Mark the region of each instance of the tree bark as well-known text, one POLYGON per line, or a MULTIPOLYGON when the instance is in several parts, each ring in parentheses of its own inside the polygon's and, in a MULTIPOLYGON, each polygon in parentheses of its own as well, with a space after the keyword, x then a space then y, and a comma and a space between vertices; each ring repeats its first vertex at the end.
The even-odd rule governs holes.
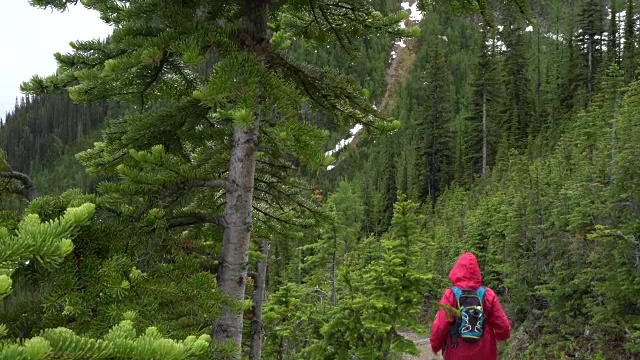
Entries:
POLYGON ((30 201, 34 200, 39 197, 39 193, 34 183, 31 178, 27 175, 23 173, 17 171, 13 171, 11 167, 8 162, 4 158, 0 158, 1 162, 4 167, 6 171, 0 171, 0 178, 19 181, 22 184, 17 189, 13 189, 12 193, 13 192, 23 196, 26 200, 30 201))
MULTIPOLYGON (((226 192, 225 221, 226 226, 224 231, 220 265, 217 276, 218 288, 228 301, 222 306, 222 314, 212 325, 212 338, 220 344, 231 342, 237 347, 237 352, 230 357, 239 360, 242 342, 243 320, 242 312, 234 307, 235 303, 244 301, 248 262, 249 246, 252 228, 253 196, 256 159, 261 120, 260 101, 254 111, 255 123, 249 128, 234 124, 228 178, 230 185, 226 192)), ((240 37, 243 52, 256 56, 260 62, 264 61, 269 44, 267 29, 267 22, 269 11, 269 0, 244 0, 244 18, 241 24, 243 28, 240 37)))
MULTIPOLYGON (((250 236, 252 229, 252 203, 257 147, 259 118, 251 129, 244 129, 234 124, 233 139, 229 171, 229 181, 234 187, 226 192, 226 198, 225 217, 226 225, 223 236, 223 243, 221 253, 221 261, 217 276, 218 288, 229 302, 243 301, 245 296, 245 288, 247 273, 250 236)), ((242 337, 243 321, 242 312, 234 309, 232 302, 223 306, 221 317, 214 322, 212 333, 214 339, 219 342, 224 343, 231 341, 240 348, 242 337)))
POLYGON ((264 335, 264 327, 262 319, 263 302, 264 300, 266 289, 266 281, 268 265, 269 249, 269 242, 265 238, 261 243, 261 253, 263 257, 257 264, 256 284, 253 299, 253 318, 251 322, 251 330, 250 347, 249 360, 260 360, 261 358, 264 335))

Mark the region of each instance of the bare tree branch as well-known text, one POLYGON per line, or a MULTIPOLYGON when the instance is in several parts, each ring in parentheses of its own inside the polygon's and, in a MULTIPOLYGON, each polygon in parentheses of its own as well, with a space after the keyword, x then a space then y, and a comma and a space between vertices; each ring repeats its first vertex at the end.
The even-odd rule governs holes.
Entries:
MULTIPOLYGON (((235 186, 225 179, 213 179, 209 180, 193 180, 171 186, 165 189, 158 195, 156 199, 147 205, 139 208, 133 216, 134 219, 139 219, 156 204, 162 205, 164 207, 170 206, 172 202, 164 203, 165 200, 176 195, 182 195, 187 191, 196 188, 201 188, 205 187, 214 188, 221 188, 227 191, 234 191, 235 186)), ((176 197, 173 202, 177 201, 176 197)))
POLYGON ((21 185, 17 190, 11 192, 16 192, 23 197, 29 201, 36 199, 40 195, 34 183, 31 178, 27 175, 23 173, 17 171, 13 171, 11 167, 5 159, 3 159, 4 164, 8 171, 0 172, 0 178, 20 181, 21 185))

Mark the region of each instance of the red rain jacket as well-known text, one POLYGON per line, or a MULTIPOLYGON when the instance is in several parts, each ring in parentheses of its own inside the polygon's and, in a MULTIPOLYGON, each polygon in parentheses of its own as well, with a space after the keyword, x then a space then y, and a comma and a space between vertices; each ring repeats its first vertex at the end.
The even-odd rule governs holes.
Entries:
MULTIPOLYGON (((503 310, 495 293, 487 287, 484 299, 484 312, 486 317, 484 333, 480 340, 474 343, 459 339, 455 348, 451 347, 449 333, 455 321, 454 315, 449 312, 446 316, 444 308, 440 308, 433 323, 430 339, 431 348, 434 353, 438 352, 447 344, 444 356, 446 360, 464 360, 468 359, 489 360, 498 360, 497 341, 503 341, 510 337, 511 325, 503 310)), ((482 284, 482 278, 476 258, 471 252, 465 252, 458 260, 449 274, 449 278, 453 285, 461 289, 478 289, 482 284)), ((457 305, 453 291, 449 288, 445 292, 439 304, 446 304, 455 308, 457 305)))

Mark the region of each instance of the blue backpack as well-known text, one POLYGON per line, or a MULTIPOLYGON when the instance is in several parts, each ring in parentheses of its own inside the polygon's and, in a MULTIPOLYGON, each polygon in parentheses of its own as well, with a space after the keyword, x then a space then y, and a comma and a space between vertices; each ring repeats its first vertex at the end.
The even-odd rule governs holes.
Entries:
POLYGON ((457 317, 456 322, 453 326, 451 332, 453 339, 454 346, 457 345, 457 337, 470 342, 476 342, 482 337, 484 330, 485 317, 484 310, 484 298, 486 287, 481 287, 476 290, 462 290, 455 286, 451 288, 455 295, 457 308, 461 313, 457 317))

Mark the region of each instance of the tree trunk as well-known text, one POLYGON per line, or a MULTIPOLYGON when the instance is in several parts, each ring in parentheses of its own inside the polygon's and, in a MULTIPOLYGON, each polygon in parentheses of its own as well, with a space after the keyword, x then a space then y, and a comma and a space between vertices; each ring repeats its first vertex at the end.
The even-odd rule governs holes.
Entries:
POLYGON ((614 181, 615 159, 616 138, 617 108, 617 100, 618 90, 619 89, 615 88, 612 103, 612 113, 611 136, 611 154, 609 174, 609 181, 608 186, 612 186, 614 181))
POLYGON ((301 272, 302 260, 303 259, 302 254, 302 248, 300 244, 300 240, 298 239, 296 243, 296 246, 298 250, 297 253, 296 277, 296 284, 302 284, 302 276, 301 272))
POLYGON ((593 47, 594 40, 592 35, 588 42, 588 61, 587 84, 587 101, 585 105, 586 107, 591 101, 593 74, 593 57, 594 45, 593 47))
POLYGON ((529 178, 531 190, 531 194, 533 206, 533 211, 535 215, 535 271, 537 275, 539 272, 539 242, 540 244, 542 233, 541 235, 542 221, 541 210, 539 204, 539 179, 537 176, 534 184, 533 178, 533 174, 529 170, 529 178))
POLYGON ((437 196, 437 192, 438 188, 436 183, 437 179, 436 158, 436 140, 437 142, 436 129, 437 125, 439 122, 439 111, 438 107, 439 103, 438 94, 438 88, 436 87, 433 98, 433 104, 434 108, 433 117, 431 140, 431 151, 429 165, 429 193, 431 201, 432 212, 435 208, 435 204, 437 196))
MULTIPOLYGON (((258 136, 259 119, 251 129, 244 129, 234 124, 233 141, 229 171, 229 180, 233 188, 226 192, 225 220, 226 224, 223 236, 223 243, 220 257, 221 261, 217 276, 218 288, 230 303, 244 300, 247 273, 250 236, 252 228, 252 203, 258 136)), ((234 309, 232 303, 223 305, 222 316, 215 321, 212 330, 214 339, 222 343, 231 341, 239 348, 241 344, 243 324, 242 312, 234 309)))
MULTIPOLYGON (((233 343, 237 348, 237 353, 232 355, 232 359, 240 359, 243 324, 243 313, 234 306, 238 301, 244 301, 248 262, 249 246, 252 227, 253 194, 259 131, 262 117, 259 104, 254 111, 255 123, 249 128, 233 124, 233 131, 228 178, 231 187, 226 191, 225 226, 217 280, 220 292, 226 297, 227 303, 223 305, 221 315, 212 325, 212 338, 219 343, 233 343)), ((262 63, 269 47, 267 28, 267 21, 269 13, 269 0, 246 0, 244 4, 244 22, 240 23, 243 33, 241 37, 242 48, 245 53, 255 55, 262 63)))
POLYGON ((336 283, 337 261, 337 235, 335 223, 333 225, 333 235, 334 239, 333 250, 332 269, 331 276, 331 303, 334 308, 337 304, 337 296, 336 283))
POLYGON ((256 283, 253 299, 253 318, 251 324, 250 352, 249 357, 250 360, 260 360, 261 358, 262 349, 264 334, 264 327, 262 319, 263 302, 264 300, 266 289, 266 281, 268 264, 269 250, 269 243, 266 239, 261 242, 261 253, 263 257, 257 264, 256 283))
POLYGON ((486 69, 483 75, 482 104, 482 169, 481 171, 483 179, 486 173, 487 159, 487 98, 486 69))
POLYGON ((608 57, 609 63, 614 62, 619 65, 617 53, 618 49, 618 44, 617 33, 618 29, 617 18, 617 0, 609 0, 609 6, 611 14, 609 21, 608 42, 607 47, 608 57))
POLYGON ((529 129, 530 133, 536 133, 540 132, 543 128, 542 119, 542 111, 543 107, 541 90, 542 86, 541 71, 541 49, 540 30, 540 26, 539 22, 542 20, 538 17, 536 28, 537 40, 537 66, 536 97, 536 107, 535 105, 536 117, 533 130, 531 125, 529 125, 529 129))
POLYGON ((625 21, 624 48, 623 54, 625 66, 624 76, 625 84, 626 85, 635 80, 635 68, 636 64, 635 51, 635 25, 634 0, 627 0, 626 16, 625 21))

